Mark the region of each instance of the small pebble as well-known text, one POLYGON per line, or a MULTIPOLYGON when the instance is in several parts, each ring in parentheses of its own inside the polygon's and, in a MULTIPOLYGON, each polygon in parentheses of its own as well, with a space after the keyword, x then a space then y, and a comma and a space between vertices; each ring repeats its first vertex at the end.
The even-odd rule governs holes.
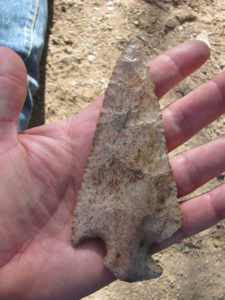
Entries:
POLYGON ((67 64, 69 61, 69 57, 67 56, 65 56, 61 58, 61 62, 67 64))
POLYGON ((95 56, 93 55, 88 55, 87 59, 88 59, 89 62, 93 62, 95 60, 95 56))
POLYGON ((72 86, 75 86, 77 84, 77 80, 76 82, 75 80, 71 82, 72 86))

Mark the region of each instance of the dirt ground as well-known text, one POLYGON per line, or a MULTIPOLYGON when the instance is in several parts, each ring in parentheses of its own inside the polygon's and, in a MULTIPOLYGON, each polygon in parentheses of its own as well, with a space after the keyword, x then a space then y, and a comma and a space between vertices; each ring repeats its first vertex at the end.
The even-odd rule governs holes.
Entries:
MULTIPOLYGON (((41 87, 35 99, 35 107, 31 125, 34 126, 67 117, 79 112, 97 96, 105 90, 114 65, 124 46, 128 43, 137 41, 142 43, 146 53, 150 59, 178 43, 193 39, 200 39, 208 43, 211 49, 211 57, 205 65, 166 95, 161 102, 162 107, 186 94, 224 69, 225 65, 225 4, 224 0, 116 0, 112 1, 98 0, 57 0, 49 2, 49 22, 47 39, 41 69, 41 87)), ((193 237, 187 239, 163 251, 155 256, 164 270, 160 278, 148 281, 130 284, 117 281, 85 299, 91 300, 96 299, 100 300, 151 299, 157 300, 166 299, 197 299, 225 299, 225 222, 223 221, 215 226, 193 237)), ((197 135, 175 151, 177 152, 192 148, 224 134, 225 120, 224 116, 208 126, 197 135)), ((223 183, 225 175, 222 174, 199 189, 188 198, 203 192, 223 183)))

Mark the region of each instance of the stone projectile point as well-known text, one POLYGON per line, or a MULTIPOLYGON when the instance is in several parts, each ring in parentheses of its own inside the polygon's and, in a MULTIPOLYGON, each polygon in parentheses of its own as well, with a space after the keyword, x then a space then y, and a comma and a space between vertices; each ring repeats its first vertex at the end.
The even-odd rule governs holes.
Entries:
POLYGON ((92 149, 85 171, 74 214, 72 244, 77 245, 84 240, 97 237, 104 241, 107 251, 105 258, 105 264, 119 279, 130 282, 159 277, 162 271, 149 255, 149 250, 152 244, 157 243, 169 238, 181 227, 182 215, 177 200, 177 192, 169 164, 162 119, 159 104, 154 92, 154 86, 150 79, 147 61, 140 47, 134 44, 127 47, 119 59, 114 69, 105 97, 104 102, 98 122, 92 149))

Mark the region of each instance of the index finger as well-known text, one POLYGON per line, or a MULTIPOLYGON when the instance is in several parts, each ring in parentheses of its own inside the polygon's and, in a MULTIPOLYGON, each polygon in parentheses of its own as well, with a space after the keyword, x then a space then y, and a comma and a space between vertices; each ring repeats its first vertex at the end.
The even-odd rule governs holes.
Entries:
POLYGON ((193 40, 181 44, 172 48, 160 55, 154 59, 149 63, 150 69, 150 76, 152 80, 155 85, 155 93, 158 98, 160 98, 175 85, 197 69, 207 60, 210 55, 210 51, 207 45, 202 42, 197 40, 193 40))

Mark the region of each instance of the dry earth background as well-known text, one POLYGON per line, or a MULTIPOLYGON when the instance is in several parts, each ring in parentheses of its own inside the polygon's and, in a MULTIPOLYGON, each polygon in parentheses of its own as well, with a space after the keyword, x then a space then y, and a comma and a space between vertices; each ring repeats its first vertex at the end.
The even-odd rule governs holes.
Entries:
MULTIPOLYGON (((211 49, 211 58, 203 67, 176 87, 161 100, 162 107, 186 94, 224 69, 225 65, 225 0, 147 0, 116 0, 112 1, 96 0, 63 0, 50 0, 49 5, 49 23, 45 49, 41 67, 41 87, 35 98, 35 106, 31 126, 39 125, 70 116, 79 112, 97 96, 105 90, 114 65, 122 50, 127 43, 137 41, 142 44, 149 59, 153 58, 165 50, 179 43, 192 39, 201 39, 208 43, 211 49)), ((225 299, 225 223, 224 221, 211 228, 163 251, 155 256, 159 261, 164 270, 163 274, 160 278, 149 281, 130 284, 117 281, 85 299, 91 300, 96 299, 102 300, 149 299, 189 299, 225 299)), ((179 152, 201 144, 224 134, 225 120, 224 116, 208 126, 175 152, 179 152)), ((188 197, 207 191, 224 182, 225 175, 222 174, 188 197)))

